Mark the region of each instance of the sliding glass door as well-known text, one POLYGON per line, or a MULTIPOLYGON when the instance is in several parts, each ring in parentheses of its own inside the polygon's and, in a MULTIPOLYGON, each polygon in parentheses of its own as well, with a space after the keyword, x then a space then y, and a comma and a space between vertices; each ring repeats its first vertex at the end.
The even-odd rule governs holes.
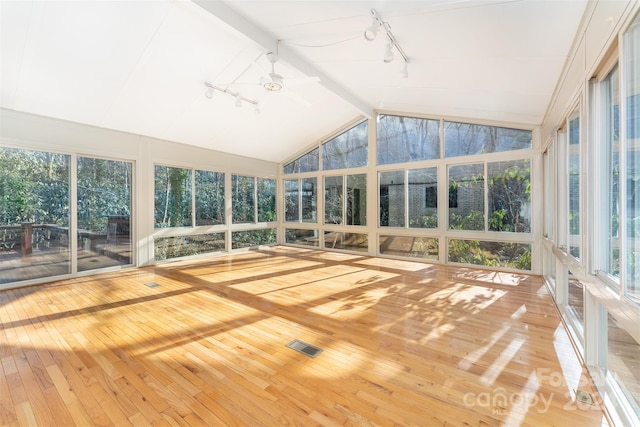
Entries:
POLYGON ((132 200, 132 164, 129 162, 82 157, 77 158, 77 213, 78 271, 83 271, 122 265, 132 264, 131 206, 132 200))

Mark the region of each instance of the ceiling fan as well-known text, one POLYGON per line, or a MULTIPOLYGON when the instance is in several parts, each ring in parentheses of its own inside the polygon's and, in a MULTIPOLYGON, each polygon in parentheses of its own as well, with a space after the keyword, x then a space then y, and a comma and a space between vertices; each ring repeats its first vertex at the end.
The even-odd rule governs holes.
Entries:
POLYGON ((285 78, 275 71, 275 65, 278 60, 278 55, 273 52, 269 52, 264 55, 270 64, 270 71, 266 71, 255 61, 251 64, 257 68, 261 74, 258 84, 264 88, 267 93, 282 93, 296 101, 304 105, 308 106, 309 102, 305 100, 296 94, 288 90, 291 87, 299 86, 318 82, 321 80, 317 76, 298 78, 285 78))

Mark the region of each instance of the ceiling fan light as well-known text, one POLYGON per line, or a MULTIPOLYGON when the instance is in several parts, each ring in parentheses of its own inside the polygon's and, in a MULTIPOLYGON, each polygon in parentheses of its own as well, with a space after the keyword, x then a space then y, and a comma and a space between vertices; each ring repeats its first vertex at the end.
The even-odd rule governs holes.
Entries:
POLYGON ((385 63, 388 63, 392 61, 394 57, 392 49, 392 45, 390 42, 386 44, 385 49, 384 55, 383 59, 385 63))
POLYGON ((277 92, 281 90, 282 90, 283 86, 280 82, 274 81, 266 81, 263 83, 263 87, 268 91, 273 92, 277 92))

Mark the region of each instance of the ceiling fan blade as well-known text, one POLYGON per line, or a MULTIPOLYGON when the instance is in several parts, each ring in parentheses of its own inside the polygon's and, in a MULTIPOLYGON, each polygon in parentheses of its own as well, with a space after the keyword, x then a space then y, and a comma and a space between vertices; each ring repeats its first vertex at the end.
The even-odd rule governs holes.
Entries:
POLYGON ((289 87, 299 86, 308 84, 320 82, 320 78, 316 76, 310 76, 312 77, 294 78, 287 78, 283 79, 286 86, 289 87))
POLYGON ((311 103, 302 97, 289 90, 285 88, 284 88, 279 92, 281 93, 292 100, 303 106, 307 107, 311 106, 311 103))

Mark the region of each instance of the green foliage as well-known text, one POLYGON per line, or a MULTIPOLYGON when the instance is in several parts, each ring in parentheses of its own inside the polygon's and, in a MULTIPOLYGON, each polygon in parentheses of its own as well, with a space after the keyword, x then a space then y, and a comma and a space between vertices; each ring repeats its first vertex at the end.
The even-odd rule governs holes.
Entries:
POLYGON ((471 211, 468 215, 463 215, 452 213, 450 214, 449 227, 450 229, 465 230, 484 230, 484 213, 477 211, 471 211))
POLYGON ((511 268, 523 270, 531 270, 531 250, 530 245, 517 243, 451 239, 449 242, 449 261, 466 264, 511 268))

